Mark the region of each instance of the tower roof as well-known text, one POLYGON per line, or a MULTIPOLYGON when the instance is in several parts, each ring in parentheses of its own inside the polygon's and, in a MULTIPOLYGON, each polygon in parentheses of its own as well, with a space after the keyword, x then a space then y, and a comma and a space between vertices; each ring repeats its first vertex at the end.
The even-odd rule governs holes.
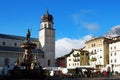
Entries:
POLYGON ((43 23, 44 22, 48 22, 48 21, 53 23, 53 17, 50 13, 49 15, 48 9, 44 15, 43 15, 41 19, 43 23))

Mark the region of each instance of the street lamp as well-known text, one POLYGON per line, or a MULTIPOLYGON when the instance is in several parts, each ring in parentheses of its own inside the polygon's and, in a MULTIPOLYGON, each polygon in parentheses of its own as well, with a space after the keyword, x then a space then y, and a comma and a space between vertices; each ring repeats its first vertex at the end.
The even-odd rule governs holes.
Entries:
POLYGON ((114 73, 113 66, 114 68, 114 64, 110 65, 112 66, 112 75, 114 73))

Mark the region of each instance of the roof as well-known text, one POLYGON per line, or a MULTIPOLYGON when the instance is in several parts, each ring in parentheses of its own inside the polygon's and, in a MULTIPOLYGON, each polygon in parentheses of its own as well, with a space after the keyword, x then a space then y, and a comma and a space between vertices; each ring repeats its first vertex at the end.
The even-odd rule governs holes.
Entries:
POLYGON ((49 21, 53 23, 53 16, 52 15, 48 13, 48 9, 47 12, 43 15, 41 19, 42 19, 42 23, 43 22, 49 21))
POLYGON ((64 56, 64 57, 68 57, 69 56, 75 51, 85 52, 89 52, 87 50, 83 50, 83 48, 79 49, 72 49, 71 52, 65 55, 64 56))
MULTIPOLYGON (((4 34, 0 34, 0 38, 10 39, 19 40, 25 40, 26 38, 27 37, 19 36, 12 35, 4 34)), ((39 41, 37 38, 31 38, 31 40, 36 42, 39 41)))
POLYGON ((109 42, 109 43, 120 42, 120 36, 116 36, 111 38, 113 39, 110 41, 109 42))
MULTIPOLYGON (((15 52, 13 51, 17 52, 15 51, 20 52, 24 52, 24 49, 20 48, 21 47, 16 47, 4 46, 0 46, 0 50, 7 51, 11 51, 15 52)), ((38 49, 33 49, 32 52, 35 53, 44 53, 42 50, 38 49)))
POLYGON ((90 40, 85 42, 86 43, 96 40, 100 39, 111 40, 111 39, 104 37, 96 37, 98 38, 94 38, 90 40))
POLYGON ((79 51, 81 49, 72 49, 71 52, 63 56, 69 57, 67 56, 69 56, 75 51, 79 51))

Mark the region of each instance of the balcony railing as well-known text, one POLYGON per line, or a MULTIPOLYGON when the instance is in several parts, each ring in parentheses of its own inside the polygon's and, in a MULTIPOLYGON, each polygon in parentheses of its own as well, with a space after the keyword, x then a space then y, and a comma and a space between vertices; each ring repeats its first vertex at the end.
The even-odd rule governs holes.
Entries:
POLYGON ((73 59, 74 62, 76 62, 80 61, 80 59, 73 59))
POLYGON ((95 52, 91 52, 91 56, 92 55, 98 54, 95 52))
POLYGON ((73 54, 73 57, 80 57, 80 54, 78 52, 77 54, 73 54))
POLYGON ((98 59, 93 57, 92 56, 91 61, 96 61, 98 59))

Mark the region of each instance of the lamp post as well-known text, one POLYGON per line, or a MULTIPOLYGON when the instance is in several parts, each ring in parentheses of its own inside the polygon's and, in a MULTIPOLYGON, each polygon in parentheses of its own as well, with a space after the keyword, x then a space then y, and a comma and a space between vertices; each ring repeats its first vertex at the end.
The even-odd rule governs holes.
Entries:
POLYGON ((113 66, 114 68, 114 64, 110 65, 112 66, 112 75, 114 73, 113 66))

